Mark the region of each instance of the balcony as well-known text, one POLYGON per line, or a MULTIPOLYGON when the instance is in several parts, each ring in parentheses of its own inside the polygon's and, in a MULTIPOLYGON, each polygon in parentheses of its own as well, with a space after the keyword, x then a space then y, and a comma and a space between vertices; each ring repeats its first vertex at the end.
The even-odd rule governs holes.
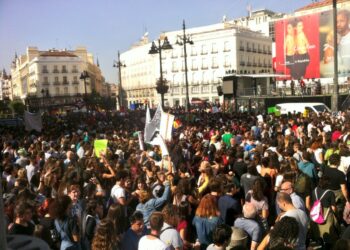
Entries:
POLYGON ((79 73, 78 70, 74 69, 73 68, 72 73, 79 73))
POLYGON ((204 65, 200 68, 203 70, 209 69, 208 68, 208 66, 206 65, 204 65))
POLYGON ((46 69, 44 69, 43 68, 42 73, 46 74, 50 72, 46 69))
POLYGON ((63 81, 62 84, 65 85, 69 85, 69 81, 63 81))
POLYGON ((219 68, 218 64, 213 64, 212 67, 214 69, 219 68))
POLYGON ((65 69, 62 69, 62 73, 67 73, 69 72, 65 69))
POLYGON ((249 47, 247 47, 247 52, 251 52, 253 50, 249 47))
POLYGON ((190 69, 193 71, 194 71, 198 70, 198 66, 194 66, 190 69))
POLYGON ((247 64, 248 67, 252 66, 252 65, 249 61, 247 64))
POLYGON ((47 86, 51 84, 48 82, 43 82, 42 84, 43 86, 47 86))
POLYGON ((263 66, 262 63, 258 63, 258 67, 262 67, 263 66))
POLYGON ((213 54, 217 54, 218 52, 218 50, 216 49, 214 49, 210 52, 213 54))
POLYGON ((60 82, 58 81, 56 81, 52 84, 55 85, 60 85, 60 82))
POLYGON ((245 62, 243 61, 241 61, 240 64, 240 66, 245 66, 245 62))
POLYGON ((257 63, 254 62, 252 66, 255 67, 257 67, 257 63))
POLYGON ((79 85, 79 81, 75 80, 71 83, 74 85, 79 85))
POLYGON ((59 73, 59 72, 56 68, 55 70, 54 68, 53 73, 59 73))
POLYGON ((239 50, 242 51, 244 51, 244 47, 242 46, 240 46, 239 50))
POLYGON ((171 57, 173 59, 177 58, 179 57, 175 54, 172 54, 171 57))
POLYGON ((173 69, 172 70, 173 73, 178 72, 178 69, 175 68, 173 69))
POLYGON ((197 52, 191 52, 191 56, 197 56, 197 52))
POLYGON ((203 51, 202 50, 201 55, 207 55, 209 53, 207 51, 203 51))
POLYGON ((257 49, 253 48, 252 51, 254 53, 258 52, 257 51, 257 49))

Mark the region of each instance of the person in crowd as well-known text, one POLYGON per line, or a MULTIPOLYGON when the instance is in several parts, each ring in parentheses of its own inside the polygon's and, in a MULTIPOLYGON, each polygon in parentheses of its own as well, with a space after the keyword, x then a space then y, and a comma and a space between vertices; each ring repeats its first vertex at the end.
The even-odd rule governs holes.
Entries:
POLYGON ((257 215, 257 211, 256 207, 252 204, 250 203, 246 203, 243 207, 243 217, 237 218, 234 224, 234 228, 239 228, 243 230, 249 235, 250 241, 249 243, 248 241, 248 248, 251 250, 256 250, 258 246, 261 240, 262 240, 263 230, 262 226, 258 223, 256 219, 257 215))
POLYGON ((285 216, 295 218, 298 223, 299 231, 298 237, 296 245, 296 249, 301 250, 307 249, 306 248, 306 242, 307 230, 309 222, 308 218, 305 212, 301 210, 294 207, 292 201, 292 200, 289 194, 281 192, 279 192, 276 197, 277 203, 280 209, 284 212, 280 217, 280 218, 287 217, 285 216))
POLYGON ((80 250, 80 230, 77 218, 72 216, 71 210, 72 206, 72 201, 70 197, 65 195, 65 196, 58 197, 55 201, 55 209, 54 214, 55 222, 54 220, 55 229, 60 236, 61 241, 60 250, 64 250, 68 249, 73 250, 80 250))
POLYGON ((213 243, 208 246, 207 249, 208 250, 225 250, 228 245, 230 242, 232 231, 231 227, 225 224, 221 224, 216 227, 213 232, 213 243))
MULTIPOLYGON (((282 192, 289 194, 292 200, 293 205, 295 208, 303 210, 305 213, 306 211, 306 209, 305 204, 302 198, 294 192, 294 190, 293 183, 289 181, 284 181, 286 182, 283 182, 279 191, 282 192)), ((276 205, 276 209, 278 214, 281 212, 277 204, 276 205)))
POLYGON ((163 241, 159 239, 159 236, 164 223, 164 218, 163 213, 155 211, 157 212, 153 212, 149 218, 150 226, 150 233, 142 237, 139 242, 138 246, 138 250, 170 250, 170 247, 166 245, 163 241))
POLYGON ((97 227, 97 229, 92 242, 92 250, 119 250, 121 249, 118 244, 118 242, 116 238, 113 223, 112 221, 106 218, 102 220, 101 221, 97 227))
POLYGON ((238 190, 236 184, 232 183, 227 183, 224 188, 225 194, 220 197, 218 201, 218 206, 220 213, 220 217, 222 221, 226 224, 230 226, 233 226, 234 221, 238 216, 239 215, 241 210, 241 206, 240 201, 234 196, 237 194, 238 190))
POLYGON ((162 228, 160 232, 159 238, 170 247, 173 249, 178 250, 182 249, 183 245, 183 243, 179 233, 176 229, 177 226, 179 221, 179 216, 176 205, 171 204, 169 204, 164 207, 162 211, 164 218, 164 223, 162 228))
POLYGON ((24 202, 17 204, 14 211, 15 218, 14 219, 14 223, 10 224, 9 227, 9 234, 24 235, 29 235, 29 236, 33 235, 35 226, 34 225, 31 221, 32 219, 33 214, 32 207, 27 203, 24 202))
POLYGON ((273 249, 284 249, 285 246, 289 249, 295 249, 299 233, 299 227, 298 223, 296 219, 292 217, 285 216, 275 224, 272 230, 265 237, 261 243, 256 250, 273 249))
POLYGON ((222 224, 219 215, 219 211, 217 206, 217 202, 215 197, 207 193, 201 200, 199 204, 194 217, 192 223, 196 229, 197 236, 201 246, 201 249, 207 249, 208 245, 212 243, 212 233, 214 229, 217 225, 222 224))
POLYGON ((141 212, 137 211, 130 217, 130 226, 128 230, 125 233, 122 239, 121 244, 121 249, 126 250, 136 250, 138 249, 138 245, 140 238, 144 236, 146 233, 146 228, 143 221, 143 216, 141 212))

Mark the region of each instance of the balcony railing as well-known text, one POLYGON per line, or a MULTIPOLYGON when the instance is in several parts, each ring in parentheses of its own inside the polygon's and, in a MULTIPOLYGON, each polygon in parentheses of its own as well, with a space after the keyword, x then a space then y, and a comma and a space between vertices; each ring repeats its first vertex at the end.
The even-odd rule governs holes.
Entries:
POLYGON ((44 73, 45 74, 50 72, 46 69, 44 69, 43 68, 42 73, 44 73))
POLYGON ((247 52, 251 52, 253 50, 249 47, 247 47, 247 52))
POLYGON ((244 51, 244 47, 242 46, 240 46, 240 51, 244 51))
POLYGON ((74 85, 78 85, 79 83, 79 81, 75 80, 71 83, 74 85))
POLYGON ((79 73, 78 70, 74 70, 73 68, 72 73, 79 73))
POLYGON ((48 82, 43 82, 42 84, 43 86, 47 86, 51 84, 48 82))
POLYGON ((56 68, 55 70, 54 68, 53 73, 59 73, 59 72, 56 68))
POLYGON ((240 64, 240 66, 245 66, 245 62, 243 61, 241 61, 240 64))
POLYGON ((58 81, 56 81, 52 84, 55 85, 60 85, 60 82, 58 81))
POLYGON ((63 81, 62 84, 64 85, 68 85, 69 83, 69 81, 63 81))
POLYGON ((67 73, 69 72, 65 69, 62 69, 62 73, 67 73))

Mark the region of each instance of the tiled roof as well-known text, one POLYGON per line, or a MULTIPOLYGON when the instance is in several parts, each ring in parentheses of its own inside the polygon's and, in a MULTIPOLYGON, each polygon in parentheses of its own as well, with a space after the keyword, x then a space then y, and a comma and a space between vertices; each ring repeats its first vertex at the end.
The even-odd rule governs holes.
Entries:
MULTIPOLYGON (((314 9, 319 8, 330 5, 332 5, 333 1, 334 0, 322 0, 324 1, 315 2, 305 6, 301 8, 296 10, 296 12, 301 11, 314 9)), ((337 0, 337 3, 340 3, 348 1, 349 0, 337 0)))
POLYGON ((47 57, 51 56, 54 57, 77 57, 77 56, 73 54, 66 51, 48 50, 50 51, 45 51, 40 53, 40 56, 47 57))

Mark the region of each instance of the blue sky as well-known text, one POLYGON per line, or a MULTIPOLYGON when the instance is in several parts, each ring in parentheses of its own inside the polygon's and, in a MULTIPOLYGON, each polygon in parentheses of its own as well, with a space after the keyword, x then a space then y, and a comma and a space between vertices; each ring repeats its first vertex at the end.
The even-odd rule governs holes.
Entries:
POLYGON ((216 23, 222 20, 223 15, 230 19, 247 15, 247 5, 251 5, 253 10, 264 8, 279 12, 289 13, 311 2, 310 0, 184 0, 63 0, 0 0, 0 69, 4 68, 9 72, 11 62, 15 53, 24 54, 28 46, 36 46, 41 50, 46 50, 52 48, 65 49, 74 49, 80 45, 84 46, 99 59, 100 65, 107 82, 115 83, 117 79, 117 70, 112 67, 113 59, 117 59, 117 50, 124 51, 141 38, 145 31, 149 31, 149 38, 154 39, 163 31, 179 30, 182 26, 182 20, 185 19, 187 27, 194 27, 216 23))

